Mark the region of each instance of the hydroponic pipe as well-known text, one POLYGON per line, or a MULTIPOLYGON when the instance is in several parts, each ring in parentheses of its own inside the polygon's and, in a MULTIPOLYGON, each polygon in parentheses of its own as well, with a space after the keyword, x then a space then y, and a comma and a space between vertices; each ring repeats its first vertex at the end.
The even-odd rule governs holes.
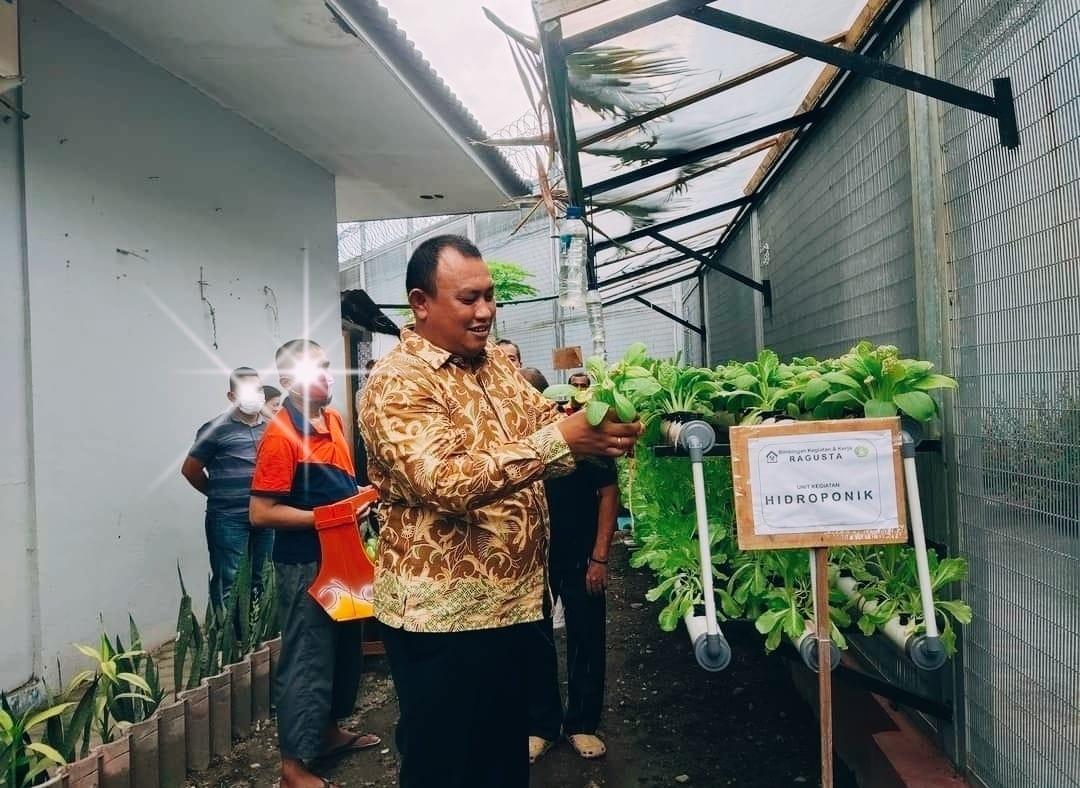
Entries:
MULTIPOLYGON (((901 654, 905 656, 919 669, 929 671, 940 669, 944 665, 946 658, 943 648, 940 648, 940 639, 937 639, 938 649, 927 648, 930 641, 928 634, 915 634, 915 626, 913 622, 905 625, 900 622, 900 615, 895 615, 881 628, 881 632, 889 643, 901 654)), ((837 582, 837 586, 856 607, 858 611, 873 614, 877 609, 877 603, 864 597, 859 593, 857 581, 849 577, 840 577, 837 582)))
MULTIPOLYGON (((796 648, 805 665, 815 673, 819 671, 819 641, 813 625, 808 625, 799 637, 789 639, 796 648)), ((816 604, 817 596, 816 588, 818 580, 813 551, 809 551, 809 566, 812 591, 811 595, 816 604)), ((835 670, 840 661, 840 652, 836 642, 830 639, 830 652, 829 667, 830 671, 835 670)))
POLYGON ((913 540, 925 629, 925 638, 917 648, 925 662, 936 667, 926 669, 935 669, 943 664, 945 659, 944 648, 940 640, 937 624, 929 566, 915 459, 916 439, 909 430, 905 429, 901 431, 903 438, 901 450, 904 467, 904 473, 911 529, 913 540))
POLYGON ((711 672, 723 671, 730 663, 732 653, 729 645, 718 627, 714 639, 710 640, 710 635, 707 631, 707 621, 712 620, 715 624, 716 618, 708 619, 703 615, 697 615, 691 610, 684 615, 684 622, 694 651, 695 657, 702 668, 711 672))
MULTIPOLYGON (((818 672, 820 666, 819 657, 819 647, 817 635, 812 628, 808 628, 797 638, 793 639, 789 638, 799 653, 805 665, 813 672, 818 672)), ((834 671, 840 663, 841 656, 840 651, 835 641, 830 640, 830 671, 834 671)))
POLYGON ((663 426, 665 435, 672 444, 687 451, 690 456, 694 490, 701 576, 705 611, 705 616, 695 616, 690 610, 684 617, 698 664, 709 672, 723 670, 730 663, 731 655, 730 647, 720 631, 716 610, 712 572, 711 549, 708 526, 703 466, 704 455, 715 444, 715 431, 710 425, 700 419, 686 422, 665 422, 663 426))

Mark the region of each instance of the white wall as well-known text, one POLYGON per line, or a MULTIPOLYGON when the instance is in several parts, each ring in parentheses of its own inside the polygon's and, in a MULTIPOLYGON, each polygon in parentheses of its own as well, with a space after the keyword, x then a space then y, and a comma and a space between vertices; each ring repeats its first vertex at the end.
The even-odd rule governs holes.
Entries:
POLYGON ((87 641, 97 630, 100 610, 110 631, 125 632, 129 610, 150 641, 164 640, 173 629, 179 595, 175 568, 178 559, 198 605, 205 603, 206 562, 201 499, 177 473, 196 427, 224 407, 228 368, 243 364, 269 369, 276 345, 304 333, 310 315, 312 337, 326 345, 332 359, 343 359, 338 306, 334 192, 331 175, 49 0, 23 0, 22 9, 26 110, 25 147, 37 539, 40 551, 41 642, 36 667, 45 666, 52 680, 56 655, 72 658, 71 641, 87 641), (200 297, 200 271, 216 313, 216 332, 200 297))
POLYGON ((35 631, 33 581, 35 566, 32 551, 32 494, 28 386, 22 383, 28 379, 25 286, 25 245, 22 188, 20 125, 12 113, 0 107, 0 180, 0 337, 0 368, 5 371, 8 385, 0 386, 0 410, 4 415, 0 429, 0 531, 0 574, 4 588, 0 600, 0 687, 12 687, 29 680, 33 667, 32 656, 35 631))

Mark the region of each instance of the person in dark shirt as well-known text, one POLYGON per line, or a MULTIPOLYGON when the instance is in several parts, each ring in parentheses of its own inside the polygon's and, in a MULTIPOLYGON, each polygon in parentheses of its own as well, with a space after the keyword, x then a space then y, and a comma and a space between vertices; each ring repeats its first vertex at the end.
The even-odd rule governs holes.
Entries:
MULTIPOLYGON (((322 756, 372 748, 382 741, 375 734, 351 732, 340 727, 337 721, 353 713, 361 677, 361 621, 334 622, 307 592, 320 571, 321 549, 314 523, 314 508, 353 497, 358 491, 353 464, 340 413, 329 407, 333 385, 326 353, 312 340, 296 339, 282 345, 275 357, 282 387, 288 394, 268 428, 259 449, 251 485, 250 512, 252 525, 277 533, 273 552, 282 632, 282 647, 274 688, 282 765, 279 788, 333 788, 329 782, 311 772, 312 763, 322 756)), ((369 505, 356 512, 358 519, 367 516, 369 505)))
MULTIPOLYGON (((530 657, 529 696, 530 735, 529 750, 531 763, 545 753, 563 733, 580 756, 589 760, 604 755, 607 747, 597 734, 602 709, 605 678, 607 560, 611 539, 616 524, 618 505, 617 473, 613 461, 605 457, 580 460, 574 473, 545 481, 550 523, 549 580, 552 598, 562 600, 567 638, 567 705, 562 707, 558 678, 558 663, 552 619, 549 615, 534 625, 536 649, 530 657)), ((547 382, 539 371, 526 367, 521 372, 540 392, 547 388, 547 382)))
POLYGON ((207 498, 205 528, 211 572, 210 591, 211 603, 218 609, 228 604, 232 588, 244 553, 250 556, 254 593, 262 588, 262 574, 271 554, 274 536, 272 531, 252 530, 248 514, 250 484, 255 465, 256 451, 266 426, 261 410, 264 403, 261 384, 257 371, 249 367, 237 367, 230 375, 228 397, 230 409, 198 428, 194 442, 181 468, 181 473, 190 484, 207 498))

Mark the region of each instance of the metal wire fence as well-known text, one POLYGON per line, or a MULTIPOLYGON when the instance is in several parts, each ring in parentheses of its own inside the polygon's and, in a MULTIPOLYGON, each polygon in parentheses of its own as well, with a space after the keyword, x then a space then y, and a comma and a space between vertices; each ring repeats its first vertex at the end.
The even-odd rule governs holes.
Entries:
MULTIPOLYGON (((1009 75, 1016 97, 1022 145, 1013 152, 1000 147, 996 120, 937 103, 927 112, 938 142, 915 147, 915 104, 899 90, 864 81, 854 85, 808 139, 768 197, 729 245, 720 262, 745 273, 767 251, 775 306, 762 320, 765 343, 785 355, 839 353, 862 338, 896 344, 912 355, 937 341, 946 370, 961 382, 943 420, 946 454, 919 461, 929 539, 963 554, 970 566, 962 595, 973 607, 974 621, 964 629, 956 670, 926 675, 869 641, 857 644, 866 660, 901 687, 953 706, 955 721, 921 720, 973 782, 991 788, 1074 788, 1080 785, 1080 46, 1080 7, 1075 0, 926 0, 908 5, 927 23, 928 62, 939 78, 989 94, 991 78, 1009 75), (924 251, 917 228, 931 209, 941 231, 924 251), (942 323, 925 317, 941 307, 942 323)), ((722 276, 708 275, 710 358, 744 349, 754 328, 751 303, 738 303, 722 276)), ((902 66, 913 44, 910 22, 884 55, 902 66)))

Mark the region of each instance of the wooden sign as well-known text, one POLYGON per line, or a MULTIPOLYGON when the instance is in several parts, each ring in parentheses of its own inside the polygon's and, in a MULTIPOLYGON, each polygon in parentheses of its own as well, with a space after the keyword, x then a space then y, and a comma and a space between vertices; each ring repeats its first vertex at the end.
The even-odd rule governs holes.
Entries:
POLYGON ((580 346, 568 346, 553 349, 553 369, 560 370, 580 369, 583 365, 582 351, 580 346))
POLYGON ((785 423, 736 427, 730 429, 732 466, 739 548, 745 550, 822 547, 861 544, 901 543, 907 540, 901 437, 898 417, 785 423))

